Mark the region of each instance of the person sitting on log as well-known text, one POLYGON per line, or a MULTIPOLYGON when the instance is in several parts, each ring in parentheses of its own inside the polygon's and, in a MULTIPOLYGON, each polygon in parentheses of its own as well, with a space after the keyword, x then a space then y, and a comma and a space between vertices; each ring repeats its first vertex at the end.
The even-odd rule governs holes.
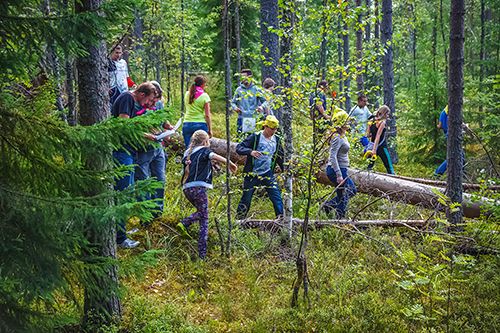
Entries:
POLYGON ((341 219, 345 218, 349 199, 357 193, 356 187, 353 181, 348 177, 347 170, 349 166, 349 157, 348 155, 350 147, 346 134, 350 128, 352 118, 344 111, 338 111, 333 117, 334 132, 332 135, 330 143, 330 154, 326 170, 326 173, 329 179, 336 187, 336 195, 333 199, 326 201, 323 205, 323 210, 328 214, 335 210, 337 219, 341 219))
POLYGON ((375 161, 379 155, 386 169, 387 173, 391 174, 395 174, 387 146, 386 133, 386 121, 388 120, 390 113, 390 108, 383 104, 376 112, 375 116, 370 117, 366 135, 374 146, 372 148, 370 143, 364 156, 366 160, 368 157, 370 161, 367 169, 372 171, 375 161))
POLYGON ((277 164, 283 171, 283 160, 284 152, 281 137, 275 134, 279 126, 279 120, 274 116, 268 115, 265 120, 258 123, 263 126, 263 130, 250 135, 242 142, 237 145, 236 152, 247 157, 244 169, 245 174, 243 186, 243 194, 237 208, 237 219, 245 219, 251 204, 252 197, 255 190, 258 186, 264 186, 270 199, 273 204, 276 217, 283 216, 283 205, 281 193, 274 172, 277 164))

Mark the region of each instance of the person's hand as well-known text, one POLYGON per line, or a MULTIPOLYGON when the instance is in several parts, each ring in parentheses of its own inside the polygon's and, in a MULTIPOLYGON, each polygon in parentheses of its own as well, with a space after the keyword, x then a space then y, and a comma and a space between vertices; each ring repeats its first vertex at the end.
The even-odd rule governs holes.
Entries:
POLYGON ((236 164, 230 161, 229 164, 229 168, 231 172, 231 173, 235 174, 238 168, 238 166, 236 164))
POLYGON ((150 133, 144 133, 144 137, 152 141, 156 141, 156 138, 154 134, 150 133))
POLYGON ((257 151, 253 150, 255 151, 253 151, 249 154, 253 157, 258 159, 259 158, 263 155, 261 152, 257 151))
POLYGON ((169 130, 173 130, 174 127, 167 121, 163 124, 164 129, 169 130))
POLYGON ((241 113, 241 109, 237 107, 237 108, 234 109, 234 111, 238 112, 236 113, 241 113))
POLYGON ((328 120, 330 120, 332 117, 330 115, 326 114, 324 114, 323 117, 328 120))
POLYGON ((257 107, 256 111, 259 113, 263 113, 264 111, 264 109, 260 106, 258 107, 257 107))
POLYGON ((209 138, 212 138, 213 135, 211 130, 210 129, 207 133, 209 136, 209 138))
POLYGON ((337 176, 336 181, 337 179, 337 186, 339 186, 343 184, 344 180, 342 176, 337 176))

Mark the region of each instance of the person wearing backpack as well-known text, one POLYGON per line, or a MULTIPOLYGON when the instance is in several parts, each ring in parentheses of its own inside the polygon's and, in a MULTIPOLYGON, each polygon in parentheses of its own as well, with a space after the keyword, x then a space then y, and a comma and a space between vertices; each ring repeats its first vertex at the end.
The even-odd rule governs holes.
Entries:
POLYGON ((246 218, 252 199, 255 189, 259 186, 264 186, 273 205, 276 217, 283 216, 283 203, 280 189, 277 182, 274 172, 277 165, 283 170, 283 159, 284 153, 281 136, 275 135, 280 123, 275 116, 268 115, 262 123, 263 130, 250 135, 242 142, 237 145, 236 152, 247 157, 244 169, 245 174, 243 186, 243 194, 237 208, 236 219, 242 219, 246 218))

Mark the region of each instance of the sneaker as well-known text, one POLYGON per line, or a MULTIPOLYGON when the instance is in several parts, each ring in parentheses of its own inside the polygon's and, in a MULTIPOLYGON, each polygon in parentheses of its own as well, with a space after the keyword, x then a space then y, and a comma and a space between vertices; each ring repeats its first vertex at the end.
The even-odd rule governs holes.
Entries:
POLYGON ((138 228, 133 228, 133 229, 126 232, 126 234, 131 235, 136 233, 140 231, 138 228))
POLYGON ((179 233, 180 233, 182 237, 188 239, 192 239, 192 238, 188 232, 186 228, 182 222, 179 222, 176 226, 179 233))
POLYGON ((123 242, 118 244, 119 247, 129 249, 137 247, 140 243, 139 241, 135 241, 128 238, 123 241, 123 242))

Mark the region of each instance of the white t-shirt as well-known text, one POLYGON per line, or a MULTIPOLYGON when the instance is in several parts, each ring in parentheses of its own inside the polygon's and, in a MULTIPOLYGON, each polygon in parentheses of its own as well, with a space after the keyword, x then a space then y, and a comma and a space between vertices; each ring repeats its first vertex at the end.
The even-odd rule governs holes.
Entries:
POLYGON ((127 62, 123 59, 121 59, 117 61, 113 61, 116 67, 116 71, 110 72, 110 87, 113 88, 117 87, 120 93, 124 92, 124 91, 128 90, 127 77, 129 76, 128 71, 127 62))
POLYGON ((372 115, 366 105, 362 108, 360 108, 357 104, 352 110, 350 115, 356 119, 356 127, 358 132, 362 133, 366 133, 367 124, 368 118, 372 115))

